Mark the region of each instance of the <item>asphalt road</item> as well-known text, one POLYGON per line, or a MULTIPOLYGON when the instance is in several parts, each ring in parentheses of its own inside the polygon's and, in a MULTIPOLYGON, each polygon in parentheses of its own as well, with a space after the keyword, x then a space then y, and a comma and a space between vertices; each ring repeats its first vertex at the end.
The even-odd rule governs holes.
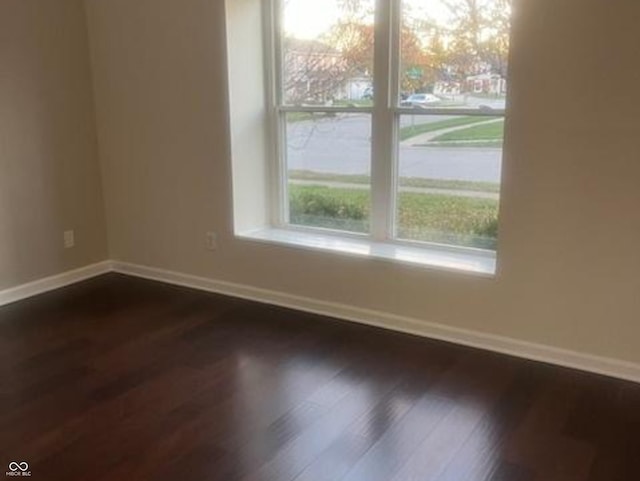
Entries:
MULTIPOLYGON (((366 174, 370 172, 371 138, 370 117, 366 115, 355 114, 333 118, 298 122, 289 125, 287 136, 287 156, 288 168, 340 174, 366 174)), ((502 151, 496 148, 458 147, 425 147, 400 145, 399 170, 400 176, 458 180, 500 182, 502 151)), ((451 117, 445 116, 403 116, 401 126, 439 121, 451 117)))

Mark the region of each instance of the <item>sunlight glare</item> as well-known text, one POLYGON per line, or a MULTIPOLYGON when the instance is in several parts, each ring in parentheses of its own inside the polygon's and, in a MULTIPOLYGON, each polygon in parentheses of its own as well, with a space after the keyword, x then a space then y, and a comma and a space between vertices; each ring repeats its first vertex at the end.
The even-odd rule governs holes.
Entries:
POLYGON ((311 1, 307 0, 287 0, 284 2, 285 16, 285 30, 287 35, 301 39, 314 39, 326 32, 337 22, 339 14, 338 8, 336 0, 321 1, 315 0, 311 1))

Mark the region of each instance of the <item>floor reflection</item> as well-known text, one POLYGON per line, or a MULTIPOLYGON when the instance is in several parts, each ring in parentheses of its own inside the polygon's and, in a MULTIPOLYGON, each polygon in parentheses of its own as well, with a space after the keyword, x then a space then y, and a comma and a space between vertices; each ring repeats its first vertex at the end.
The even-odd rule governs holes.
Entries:
POLYGON ((461 474, 491 473, 496 467, 496 449, 494 421, 488 408, 501 392, 504 375, 498 374, 483 394, 471 396, 454 388, 456 373, 463 371, 459 367, 452 369, 446 382, 435 383, 424 391, 416 391, 411 379, 415 374, 380 375, 346 366, 334 358, 326 362, 315 359, 284 359, 244 351, 238 358, 236 389, 238 397, 233 414, 234 424, 231 431, 246 441, 235 452, 245 468, 253 466, 243 480, 294 479, 298 481, 341 480, 349 481, 458 480, 461 474))

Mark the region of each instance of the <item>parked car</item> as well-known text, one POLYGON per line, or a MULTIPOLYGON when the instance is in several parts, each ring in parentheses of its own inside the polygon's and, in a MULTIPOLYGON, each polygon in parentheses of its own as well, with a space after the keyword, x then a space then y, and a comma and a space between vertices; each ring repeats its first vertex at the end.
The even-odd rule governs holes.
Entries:
POLYGON ((433 94, 425 93, 418 94, 412 94, 405 100, 401 102, 401 106, 406 107, 413 107, 426 108, 437 104, 441 102, 441 99, 437 96, 433 94))

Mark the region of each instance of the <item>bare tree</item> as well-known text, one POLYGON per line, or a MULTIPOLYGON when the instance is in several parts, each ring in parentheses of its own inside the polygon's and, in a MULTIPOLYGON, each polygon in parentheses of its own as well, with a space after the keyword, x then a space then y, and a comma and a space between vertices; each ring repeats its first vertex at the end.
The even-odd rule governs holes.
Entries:
POLYGON ((324 43, 314 40, 303 40, 292 38, 286 38, 284 42, 284 92, 288 103, 299 104, 307 102, 325 102, 332 99, 348 79, 348 67, 339 51, 324 43))
MULTIPOLYGON (((409 3, 404 6, 401 34, 402 61, 401 72, 401 89, 405 92, 429 92, 437 83, 463 85, 470 77, 480 74, 487 74, 504 79, 506 74, 510 24, 511 0, 440 0, 450 13, 451 21, 443 25, 440 19, 429 18, 423 14, 413 14, 409 3)), ((358 78, 371 78, 373 67, 374 32, 372 4, 365 0, 338 0, 340 19, 328 32, 314 40, 303 40, 289 37, 284 40, 284 89, 287 102, 297 104, 310 102, 323 103, 342 96, 349 81, 358 78)))
POLYGON ((373 13, 371 2, 360 0, 338 0, 338 6, 340 10, 339 21, 323 35, 314 40, 306 40, 290 37, 284 38, 284 90, 288 102, 298 104, 306 102, 326 102, 343 95, 347 83, 354 78, 370 77, 373 69, 374 28, 372 23, 373 13))
POLYGON ((450 51, 450 62, 458 67, 460 75, 467 76, 487 71, 506 77, 506 69, 509 40, 511 0, 442 0, 452 14, 453 22, 449 33, 452 39, 450 51))

